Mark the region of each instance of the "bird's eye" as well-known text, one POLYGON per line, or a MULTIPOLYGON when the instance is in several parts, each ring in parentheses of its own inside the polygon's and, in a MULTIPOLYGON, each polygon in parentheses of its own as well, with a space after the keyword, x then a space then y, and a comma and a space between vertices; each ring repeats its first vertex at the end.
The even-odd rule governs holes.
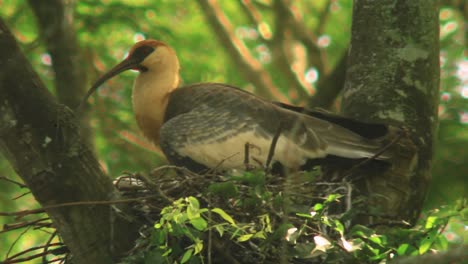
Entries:
POLYGON ((155 48, 150 46, 140 46, 134 50, 130 56, 131 58, 137 62, 142 62, 149 54, 153 52, 155 48))

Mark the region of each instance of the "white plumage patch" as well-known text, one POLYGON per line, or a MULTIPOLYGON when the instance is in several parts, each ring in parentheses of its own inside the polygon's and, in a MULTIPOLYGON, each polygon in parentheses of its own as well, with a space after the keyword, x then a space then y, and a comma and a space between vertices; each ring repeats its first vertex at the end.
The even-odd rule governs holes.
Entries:
MULTIPOLYGON (((272 143, 272 138, 261 137, 253 131, 249 131, 237 134, 227 139, 218 142, 195 144, 188 144, 178 152, 180 155, 189 157, 195 161, 211 168, 228 169, 244 169, 245 151, 246 142, 250 144, 249 153, 249 164, 258 167, 265 166, 270 148, 272 143)), ((284 136, 280 136, 277 142, 274 155, 272 160, 281 162, 285 166, 289 168, 296 168, 304 164, 307 158, 322 157, 326 155, 325 149, 317 149, 315 153, 306 152, 305 150, 284 136)))

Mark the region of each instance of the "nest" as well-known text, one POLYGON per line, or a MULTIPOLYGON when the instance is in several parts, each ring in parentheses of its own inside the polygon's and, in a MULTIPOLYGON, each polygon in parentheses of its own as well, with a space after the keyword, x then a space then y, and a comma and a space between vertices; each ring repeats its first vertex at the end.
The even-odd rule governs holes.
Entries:
MULTIPOLYGON (((313 206, 317 203, 323 202, 330 194, 342 194, 344 198, 337 203, 339 208, 334 208, 335 213, 339 211, 345 212, 350 209, 351 184, 341 181, 337 182, 321 181, 319 171, 290 173, 287 177, 276 175, 262 171, 248 172, 249 176, 245 179, 245 173, 234 171, 222 174, 214 172, 210 172, 203 174, 196 174, 184 168, 173 166, 164 166, 155 169, 148 174, 136 173, 128 173, 117 178, 114 183, 124 197, 129 198, 145 198, 140 201, 131 204, 134 213, 143 224, 140 230, 141 237, 135 248, 130 252, 130 256, 140 255, 151 250, 151 233, 154 229, 154 224, 158 222, 161 217, 160 211, 166 206, 170 205, 176 200, 183 197, 196 197, 203 208, 221 208, 230 216, 238 222, 245 223, 259 224, 258 216, 268 214, 273 232, 282 228, 280 236, 266 245, 263 239, 253 239, 243 243, 224 237, 220 237, 214 232, 203 239, 210 248, 206 250, 215 264, 222 260, 229 263, 277 263, 282 257, 286 263, 311 263, 310 259, 294 258, 294 248, 297 243, 310 243, 305 235, 296 241, 290 241, 292 237, 286 237, 288 232, 286 226, 303 226, 307 219, 297 213, 310 214, 313 210, 313 206), (235 195, 231 195, 214 191, 211 187, 219 184, 232 184, 236 191, 235 195)), ((324 227, 309 225, 305 233, 324 233, 324 227)))

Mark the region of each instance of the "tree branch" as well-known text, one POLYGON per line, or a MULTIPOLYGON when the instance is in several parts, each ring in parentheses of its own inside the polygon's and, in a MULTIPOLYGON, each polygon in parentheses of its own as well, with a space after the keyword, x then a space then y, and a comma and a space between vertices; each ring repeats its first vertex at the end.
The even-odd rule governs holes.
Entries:
POLYGON ((260 62, 257 61, 250 53, 248 49, 241 40, 235 36, 233 27, 218 5, 217 0, 197 0, 201 10, 204 14, 207 21, 210 24, 221 43, 225 47, 229 54, 245 79, 251 81, 257 90, 258 94, 267 98, 281 100, 279 101, 287 102, 288 98, 282 94, 274 84, 268 73, 263 68, 260 62))
MULTIPOLYGON (((113 187, 111 179, 102 172, 98 163, 89 150, 83 143, 79 136, 75 118, 69 109, 57 103, 54 98, 43 85, 27 60, 21 52, 14 38, 4 22, 0 19, 0 74, 0 149, 15 170, 32 192, 39 203, 43 206, 52 206, 59 203, 82 201, 111 200, 119 196, 113 187)), ((133 245, 133 239, 137 234, 137 225, 121 217, 110 217, 115 214, 108 205, 97 205, 95 206, 83 206, 52 208, 47 211, 61 237, 74 256, 74 263, 115 263, 115 259, 133 245)), ((121 211, 126 212, 126 208, 122 206, 121 211)))
MULTIPOLYGON (((74 1, 55 0, 45 1, 40 1, 30 0, 28 1, 37 19, 41 38, 45 42, 47 50, 50 54, 52 59, 52 66, 55 73, 55 88, 58 100, 73 109, 77 106, 84 95, 86 91, 86 73, 83 62, 83 57, 81 54, 74 26, 74 1)), ((82 137, 89 146, 93 146, 93 139, 92 130, 89 120, 89 112, 86 108, 79 117, 80 127, 82 137)))
POLYGON ((316 86, 316 92, 308 101, 308 107, 311 108, 319 107, 320 108, 329 109, 342 90, 343 90, 346 76, 346 72, 347 56, 346 51, 337 64, 332 72, 328 75, 324 77, 320 78, 316 86))
MULTIPOLYGON (((277 71, 284 75, 283 79, 287 82, 288 92, 296 93, 296 96, 303 100, 309 97, 306 91, 305 84, 301 83, 298 75, 293 69, 286 53, 286 49, 291 49, 290 47, 286 47, 286 42, 292 42, 287 40, 284 37, 286 29, 285 23, 281 18, 282 16, 276 12, 276 17, 275 21, 277 22, 276 31, 273 35, 275 36, 273 39, 265 38, 262 29, 264 23, 260 14, 252 3, 251 1, 239 1, 242 8, 252 24, 255 25, 263 39, 264 43, 268 46, 272 54, 272 62, 277 71)), ((275 8, 276 11, 279 10, 275 8)))
POLYGON ((321 59, 322 58, 320 49, 317 45, 317 39, 304 24, 301 20, 298 19, 285 1, 286 0, 275 0, 275 4, 280 8, 284 11, 282 13, 287 17, 283 18, 288 21, 293 32, 296 35, 297 39, 301 41, 307 49, 309 58, 309 65, 314 65, 320 73, 324 73, 324 65, 321 59))

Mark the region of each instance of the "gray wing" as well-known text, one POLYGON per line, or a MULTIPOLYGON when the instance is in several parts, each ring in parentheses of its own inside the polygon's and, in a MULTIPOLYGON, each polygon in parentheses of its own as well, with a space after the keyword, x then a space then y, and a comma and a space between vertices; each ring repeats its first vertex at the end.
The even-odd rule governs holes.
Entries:
POLYGON ((226 168, 243 166, 243 152, 246 142, 257 147, 252 150, 255 157, 261 162, 265 161, 273 138, 281 125, 280 135, 275 153, 275 159, 287 165, 294 166, 300 165, 307 159, 312 159, 332 155, 349 158, 360 158, 372 156, 381 146, 370 141, 342 127, 320 119, 284 109, 251 94, 226 85, 218 84, 202 84, 179 89, 171 97, 166 116, 166 120, 161 129, 161 146, 166 155, 178 155, 188 157, 208 167, 213 167, 223 162, 226 168))

